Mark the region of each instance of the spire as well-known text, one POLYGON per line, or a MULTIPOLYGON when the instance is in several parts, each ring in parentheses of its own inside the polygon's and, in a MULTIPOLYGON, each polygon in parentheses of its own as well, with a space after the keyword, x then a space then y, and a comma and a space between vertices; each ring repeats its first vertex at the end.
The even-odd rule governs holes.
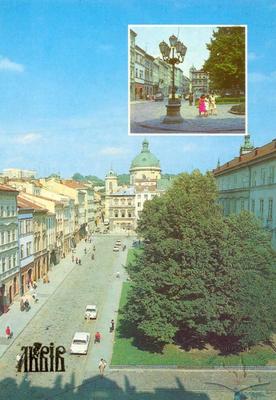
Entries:
POLYGON ((251 152, 254 148, 255 147, 251 144, 250 139, 250 135, 248 134, 244 136, 244 142, 243 146, 240 147, 240 155, 243 155, 251 152))
POLYGON ((220 159, 218 158, 217 164, 217 168, 220 168, 220 159))
POLYGON ((142 152, 149 152, 149 143, 146 138, 145 138, 142 144, 142 152))

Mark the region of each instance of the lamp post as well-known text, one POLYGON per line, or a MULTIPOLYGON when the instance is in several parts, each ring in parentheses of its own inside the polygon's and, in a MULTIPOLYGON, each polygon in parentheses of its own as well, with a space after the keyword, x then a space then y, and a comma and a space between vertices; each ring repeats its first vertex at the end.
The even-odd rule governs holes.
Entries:
POLYGON ((173 124, 180 123, 184 121, 180 113, 181 101, 175 97, 176 90, 175 85, 175 65, 183 62, 187 49, 187 48, 183 43, 179 41, 175 35, 171 35, 169 39, 170 45, 163 41, 159 44, 160 51, 163 59, 167 64, 172 65, 172 84, 171 99, 168 100, 167 109, 167 114, 162 123, 169 124, 173 124))

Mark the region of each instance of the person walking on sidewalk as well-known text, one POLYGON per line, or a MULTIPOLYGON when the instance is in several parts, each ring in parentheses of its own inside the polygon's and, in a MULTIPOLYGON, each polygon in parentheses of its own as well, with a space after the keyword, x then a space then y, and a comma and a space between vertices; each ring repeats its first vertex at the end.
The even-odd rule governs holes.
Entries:
POLYGON ((98 365, 100 373, 100 374, 103 378, 104 373, 107 363, 102 357, 99 363, 99 367, 98 365))
POLYGON ((113 319, 111 321, 110 332, 111 334, 114 330, 114 326, 115 324, 113 319))
POLYGON ((72 255, 72 262, 74 262, 74 255, 72 255))
POLYGON ((11 339, 12 335, 11 329, 9 325, 6 327, 5 334, 6 332, 6 337, 7 339, 11 339))
POLYGON ((79 260, 77 256, 75 260, 76 262, 76 264, 78 264, 78 260, 79 260))

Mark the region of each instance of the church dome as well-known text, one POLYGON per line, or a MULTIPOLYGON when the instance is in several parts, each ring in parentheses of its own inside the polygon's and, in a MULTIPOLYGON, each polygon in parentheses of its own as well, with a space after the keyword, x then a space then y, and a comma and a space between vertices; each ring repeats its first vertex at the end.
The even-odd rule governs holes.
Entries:
POLYGON ((141 152, 132 161, 130 169, 139 168, 160 168, 160 163, 158 159, 150 152, 149 147, 149 142, 145 139, 143 142, 141 152))

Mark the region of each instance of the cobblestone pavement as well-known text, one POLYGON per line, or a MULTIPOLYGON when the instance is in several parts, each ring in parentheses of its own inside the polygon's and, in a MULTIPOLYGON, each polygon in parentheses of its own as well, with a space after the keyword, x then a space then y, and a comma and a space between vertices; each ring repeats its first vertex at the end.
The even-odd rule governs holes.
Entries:
POLYGON ((232 106, 232 104, 217 104, 217 115, 206 117, 199 117, 198 110, 195 106, 189 106, 188 102, 182 100, 181 114, 184 119, 184 123, 170 125, 161 123, 166 113, 166 108, 167 100, 160 102, 138 102, 130 105, 130 133, 164 133, 197 134, 201 133, 210 134, 217 134, 221 133, 234 134, 241 134, 245 133, 245 117, 243 116, 235 115, 228 112, 232 106))
MULTIPOLYGON (((74 267, 57 289, 31 320, 24 330, 14 341, 0 360, 0 399, 33 400, 37 399, 92 400, 108 399, 113 400, 173 400, 177 399, 190 400, 238 400, 234 392, 252 385, 259 385, 245 391, 248 400, 276 400, 276 371, 228 371, 222 370, 190 371, 174 369, 130 369, 115 369, 107 368, 104 377, 99 376, 97 368, 99 358, 104 357, 110 364, 114 334, 109 332, 109 321, 116 318, 122 282, 127 278, 123 267, 125 263, 127 252, 112 253, 114 241, 120 236, 100 235, 95 238, 96 250, 95 260, 91 261, 91 245, 86 244, 88 251, 87 255, 81 250, 82 265, 74 267), (47 345, 51 340, 57 345, 64 345, 68 350, 73 335, 77 330, 90 332, 92 337, 98 329, 102 335, 101 343, 96 345, 91 341, 88 356, 65 355, 66 372, 62 373, 17 373, 15 367, 15 358, 22 345, 31 344, 37 340, 47 345), (96 321, 85 321, 83 316, 86 304, 95 303, 99 306, 99 314, 96 321), (117 271, 120 271, 120 279, 115 277, 117 271)), ((129 247, 132 242, 131 238, 119 237, 129 247)), ((68 267, 71 261, 67 259, 68 267)))

